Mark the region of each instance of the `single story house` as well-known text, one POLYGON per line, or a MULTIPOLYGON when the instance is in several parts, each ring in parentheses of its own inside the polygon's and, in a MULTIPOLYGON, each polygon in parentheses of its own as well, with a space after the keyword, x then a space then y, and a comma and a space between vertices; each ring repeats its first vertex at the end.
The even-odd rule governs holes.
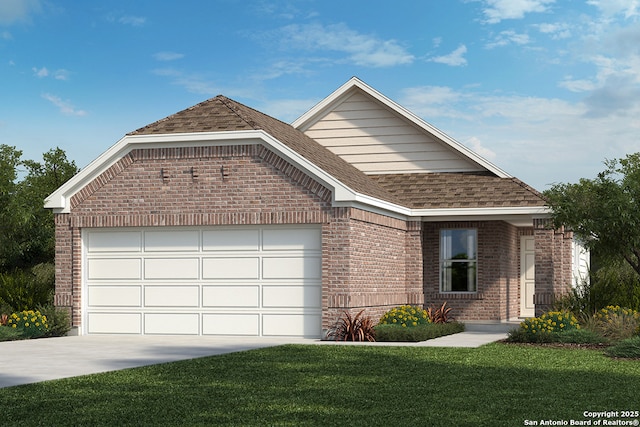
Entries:
POLYGON ((48 197, 44 205, 55 212, 56 240, 56 305, 71 310, 73 326, 81 333, 230 335, 322 337, 345 311, 363 310, 374 319, 398 304, 437 305, 448 302, 457 320, 499 322, 531 316, 548 306, 555 294, 570 286, 581 258, 570 232, 549 228, 549 213, 541 194, 354 77, 290 125, 221 95, 131 132, 48 197))

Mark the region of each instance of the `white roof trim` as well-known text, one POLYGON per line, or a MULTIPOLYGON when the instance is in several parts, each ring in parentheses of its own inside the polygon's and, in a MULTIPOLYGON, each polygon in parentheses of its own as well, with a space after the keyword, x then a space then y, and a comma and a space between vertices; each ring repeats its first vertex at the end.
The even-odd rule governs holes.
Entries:
POLYGON ((432 135, 473 162, 502 178, 511 178, 512 176, 500 168, 425 121, 410 111, 393 101, 355 77, 351 79, 300 117, 293 122, 292 126, 304 132, 322 115, 349 95, 352 88, 358 88, 384 105, 396 113, 404 117, 418 127, 432 135))
POLYGON ((140 148, 177 147, 197 143, 201 146, 252 143, 264 144, 332 190, 334 202, 356 201, 357 193, 346 186, 338 180, 279 141, 263 130, 250 130, 244 131, 185 133, 146 135, 129 135, 125 136, 72 178, 45 199, 45 208, 51 208, 57 213, 70 213, 70 198, 116 163, 133 149, 140 148))

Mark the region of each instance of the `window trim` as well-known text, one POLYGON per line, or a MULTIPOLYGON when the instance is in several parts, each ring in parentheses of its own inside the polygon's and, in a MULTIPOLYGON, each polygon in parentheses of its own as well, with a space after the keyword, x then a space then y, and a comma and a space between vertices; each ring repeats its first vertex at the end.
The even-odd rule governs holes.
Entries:
POLYGON ((478 293, 478 228, 444 228, 439 230, 438 266, 439 288, 439 293, 444 294, 472 295, 478 293), (444 283, 443 268, 446 263, 460 263, 475 264, 474 290, 470 291, 450 291, 444 290, 444 283), (473 248, 474 258, 462 260, 457 260, 450 258, 444 258, 444 243, 445 233, 452 231, 472 231, 474 234, 474 241, 475 247, 473 248))

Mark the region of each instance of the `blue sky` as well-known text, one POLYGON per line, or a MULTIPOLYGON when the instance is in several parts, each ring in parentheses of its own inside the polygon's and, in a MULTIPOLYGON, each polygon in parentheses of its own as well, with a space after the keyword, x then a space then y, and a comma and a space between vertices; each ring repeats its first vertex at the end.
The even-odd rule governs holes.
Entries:
POLYGON ((575 182, 582 177, 592 178, 603 169, 603 161, 640 150, 640 0, 415 0, 411 1, 333 0, 266 1, 258 0, 113 0, 97 2, 70 0, 0 0, 0 143, 18 147, 26 159, 40 160, 43 152, 58 146, 82 168, 129 132, 220 93, 290 123, 354 75, 515 176, 541 190, 556 182, 575 182))

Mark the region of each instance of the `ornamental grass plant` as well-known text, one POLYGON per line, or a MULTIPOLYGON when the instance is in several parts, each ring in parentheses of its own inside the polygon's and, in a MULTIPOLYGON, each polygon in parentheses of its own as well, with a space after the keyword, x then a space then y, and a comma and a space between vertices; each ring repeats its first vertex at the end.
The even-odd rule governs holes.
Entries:
POLYGON ((640 314, 635 310, 618 306, 609 305, 595 313, 589 326, 596 332, 613 342, 624 340, 632 337, 638 334, 640 325, 640 314))

